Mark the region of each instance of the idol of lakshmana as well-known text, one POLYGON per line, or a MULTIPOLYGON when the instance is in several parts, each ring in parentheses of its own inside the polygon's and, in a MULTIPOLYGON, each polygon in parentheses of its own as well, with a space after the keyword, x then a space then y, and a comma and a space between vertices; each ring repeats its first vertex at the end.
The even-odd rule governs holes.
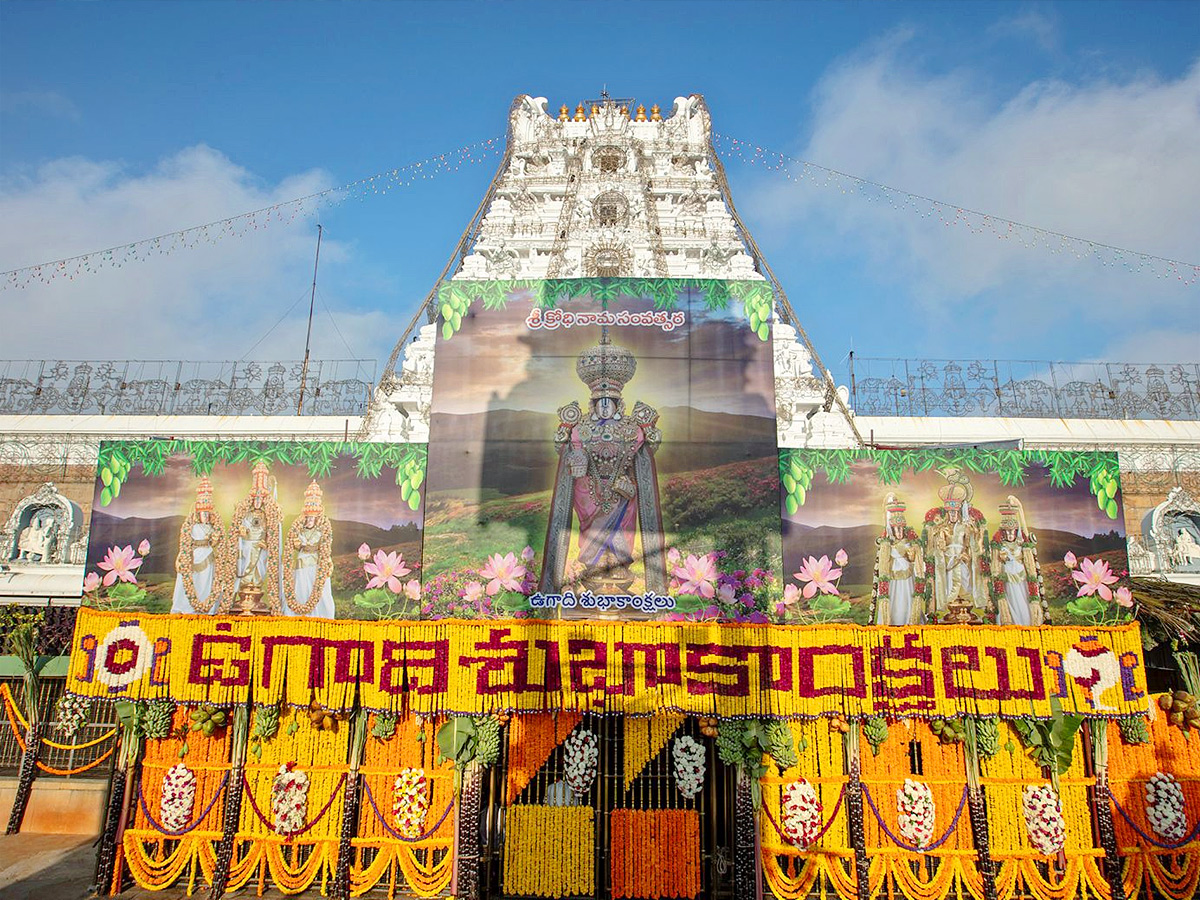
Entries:
POLYGON ((212 483, 208 477, 202 477, 197 486, 195 504, 180 528, 179 549, 176 559, 176 577, 171 612, 186 614, 210 614, 215 612, 228 588, 227 574, 224 555, 226 535, 223 523, 214 508, 212 483))
POLYGON ((994 591, 999 625, 1042 626, 1045 622, 1045 609, 1040 588, 1041 581, 1036 554, 1036 538, 1027 528, 1023 507, 1015 496, 1010 495, 1000 506, 1000 527, 991 539, 992 573, 995 580, 994 591))
POLYGON ((640 529, 646 591, 662 594, 666 592, 666 573, 660 508, 654 455, 661 441, 657 411, 639 400, 628 414, 621 390, 636 373, 636 360, 629 350, 611 343, 605 326, 599 344, 580 353, 575 371, 591 392, 587 413, 574 401, 558 410, 560 423, 554 440, 559 458, 540 582, 542 592, 556 592, 563 588, 573 515, 579 522, 578 564, 582 567, 584 586, 597 593, 627 593, 636 578, 630 567, 634 561, 635 528, 640 529))
POLYGON ((878 594, 875 621, 876 625, 901 626, 925 624, 925 597, 917 588, 918 579, 924 584, 924 555, 916 533, 906 522, 906 504, 890 492, 885 500, 885 528, 881 537, 877 539, 876 581, 878 594))
POLYGON ((234 548, 235 554, 234 583, 230 599, 239 598, 257 611, 266 611, 276 615, 281 612, 279 577, 282 538, 280 510, 274 496, 270 475, 266 463, 257 462, 252 471, 253 482, 250 494, 238 503, 233 515, 233 525, 237 530, 238 539, 234 548))
POLYGON ((959 469, 951 469, 945 474, 949 483, 938 491, 943 505, 927 512, 924 534, 926 560, 932 567, 932 594, 934 602, 933 614, 938 620, 958 622, 973 621, 973 609, 986 609, 990 602, 985 568, 989 568, 985 551, 986 524, 982 514, 971 506, 973 487, 959 469))
POLYGON ((288 564, 284 569, 284 586, 283 611, 285 615, 334 618, 334 603, 331 590, 332 557, 331 553, 332 527, 323 507, 323 495, 320 486, 313 480, 306 490, 302 515, 294 521, 289 529, 286 543, 288 564))

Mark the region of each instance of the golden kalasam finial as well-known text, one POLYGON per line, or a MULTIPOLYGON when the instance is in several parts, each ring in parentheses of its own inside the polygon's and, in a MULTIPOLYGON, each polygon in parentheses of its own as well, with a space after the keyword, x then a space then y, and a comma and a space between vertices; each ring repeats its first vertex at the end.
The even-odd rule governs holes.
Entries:
POLYGON ((563 122, 568 121, 570 114, 568 105, 564 104, 559 109, 558 121, 563 122))
POLYGON ((650 121, 662 121, 661 113, 660 108, 657 104, 651 106, 650 121))
POLYGON ((583 104, 581 103, 577 105, 574 116, 574 121, 579 122, 586 121, 586 117, 583 104))
POLYGON ((594 116, 598 115, 600 111, 598 105, 594 104, 591 107, 591 115, 594 116))
POLYGON ((638 105, 636 112, 635 121, 639 122, 643 122, 647 121, 645 106, 643 105, 638 105))
POLYGON ((623 105, 619 107, 619 113, 627 118, 629 115, 629 109, 627 105, 623 105))

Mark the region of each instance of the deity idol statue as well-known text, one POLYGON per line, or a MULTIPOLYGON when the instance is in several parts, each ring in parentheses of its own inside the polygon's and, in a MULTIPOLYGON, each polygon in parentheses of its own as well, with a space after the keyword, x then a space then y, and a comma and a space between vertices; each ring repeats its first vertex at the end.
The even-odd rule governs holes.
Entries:
POLYGON ((58 525, 53 517, 35 513, 28 525, 19 532, 16 559, 23 562, 50 562, 52 555, 57 548, 57 537, 58 525))
POLYGON ((212 485, 209 477, 202 477, 198 484, 193 508, 180 527, 179 550, 176 559, 176 578, 171 613, 188 613, 213 614, 228 595, 230 567, 225 553, 226 533, 222 520, 214 510, 212 485))
POLYGON ((330 522, 323 509, 321 487, 313 480, 306 490, 302 515, 294 521, 289 529, 286 542, 287 562, 283 574, 283 611, 286 615, 334 618, 334 603, 331 590, 332 555, 331 550, 332 532, 330 522))
POLYGON ((906 504, 890 492, 885 500, 885 530, 877 540, 876 581, 877 600, 875 624, 893 626, 922 625, 925 621, 925 595, 924 553, 915 531, 906 523, 906 504))
POLYGON ((237 542, 230 549, 235 554, 234 581, 231 599, 236 601, 236 612, 248 614, 280 614, 280 562, 282 538, 280 511, 274 495, 273 484, 266 463, 257 462, 252 471, 253 482, 250 494, 238 503, 233 515, 232 525, 237 529, 237 542))
POLYGON ((667 584, 660 505, 654 455, 661 441, 657 411, 639 400, 628 414, 621 390, 636 372, 636 360, 629 350, 611 343, 605 326, 599 344, 579 354, 575 371, 591 391, 587 413, 574 401, 560 409, 555 443, 559 458, 540 584, 542 592, 556 592, 564 583, 573 514, 579 521, 578 563, 583 569, 582 584, 596 593, 627 593, 635 578, 630 567, 634 560, 635 523, 640 532, 646 591, 664 594, 667 584))
POLYGON ((932 577, 933 617, 945 623, 964 623, 980 621, 974 613, 975 609, 986 610, 990 601, 987 580, 990 563, 985 552, 986 522, 981 512, 970 506, 974 491, 967 477, 960 469, 952 468, 943 473, 949 482, 938 491, 943 506, 934 508, 926 514, 923 540, 925 547, 927 576, 932 577))
POLYGON ((1027 527, 1023 507, 1015 496, 1010 495, 1000 506, 1000 527, 991 540, 991 568, 994 581, 993 590, 999 625, 1042 626, 1045 622, 1045 608, 1041 590, 1041 581, 1036 553, 1036 538, 1027 527))

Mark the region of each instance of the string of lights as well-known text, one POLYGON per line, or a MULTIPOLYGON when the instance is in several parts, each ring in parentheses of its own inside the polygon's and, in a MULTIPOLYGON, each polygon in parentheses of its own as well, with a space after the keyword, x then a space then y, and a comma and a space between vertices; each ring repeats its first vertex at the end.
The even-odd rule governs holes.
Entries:
POLYGON ((504 150, 504 138, 497 137, 474 143, 400 167, 362 178, 343 185, 285 201, 224 219, 89 253, 0 272, 0 289, 24 288, 37 284, 47 284, 65 278, 70 280, 108 268, 115 268, 196 247, 200 242, 214 244, 226 238, 236 237, 272 226, 287 225, 299 218, 306 218, 320 209, 389 192, 457 171, 466 165, 480 164, 498 156, 504 150))
POLYGON ((1028 249, 1040 249, 1081 259, 1094 258, 1104 265, 1176 280, 1185 285, 1195 284, 1200 278, 1200 263, 1190 263, 1132 250, 1029 225, 921 195, 786 155, 724 134, 713 133, 714 145, 722 157, 780 173, 795 183, 827 188, 938 221, 947 226, 963 227, 976 234, 990 234, 1001 240, 1013 241, 1028 249))

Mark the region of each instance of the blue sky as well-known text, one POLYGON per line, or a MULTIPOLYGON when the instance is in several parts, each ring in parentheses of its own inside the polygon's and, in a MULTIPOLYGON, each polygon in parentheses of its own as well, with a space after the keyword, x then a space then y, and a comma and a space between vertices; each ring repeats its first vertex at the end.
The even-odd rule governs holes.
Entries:
MULTIPOLYGON (((1043 227, 1190 262, 1200 262, 1200 3, 466 3, 181 3, 0 3, 0 270, 38 263, 229 216, 503 134, 508 104, 517 93, 545 95, 553 108, 608 90, 668 109, 677 94, 704 93, 721 133, 920 193, 1043 227)), ((834 369, 852 346, 859 355, 1188 361, 1200 359, 1200 284, 1186 286, 977 236, 730 161, 734 198, 823 356, 834 369)), ((84 278, 0 293, 3 310, 18 312, 0 332, 0 358, 298 358, 302 353, 316 224, 307 220, 84 278)), ((441 269, 495 168, 491 161, 416 186, 326 209, 314 354, 384 358, 441 269)))

